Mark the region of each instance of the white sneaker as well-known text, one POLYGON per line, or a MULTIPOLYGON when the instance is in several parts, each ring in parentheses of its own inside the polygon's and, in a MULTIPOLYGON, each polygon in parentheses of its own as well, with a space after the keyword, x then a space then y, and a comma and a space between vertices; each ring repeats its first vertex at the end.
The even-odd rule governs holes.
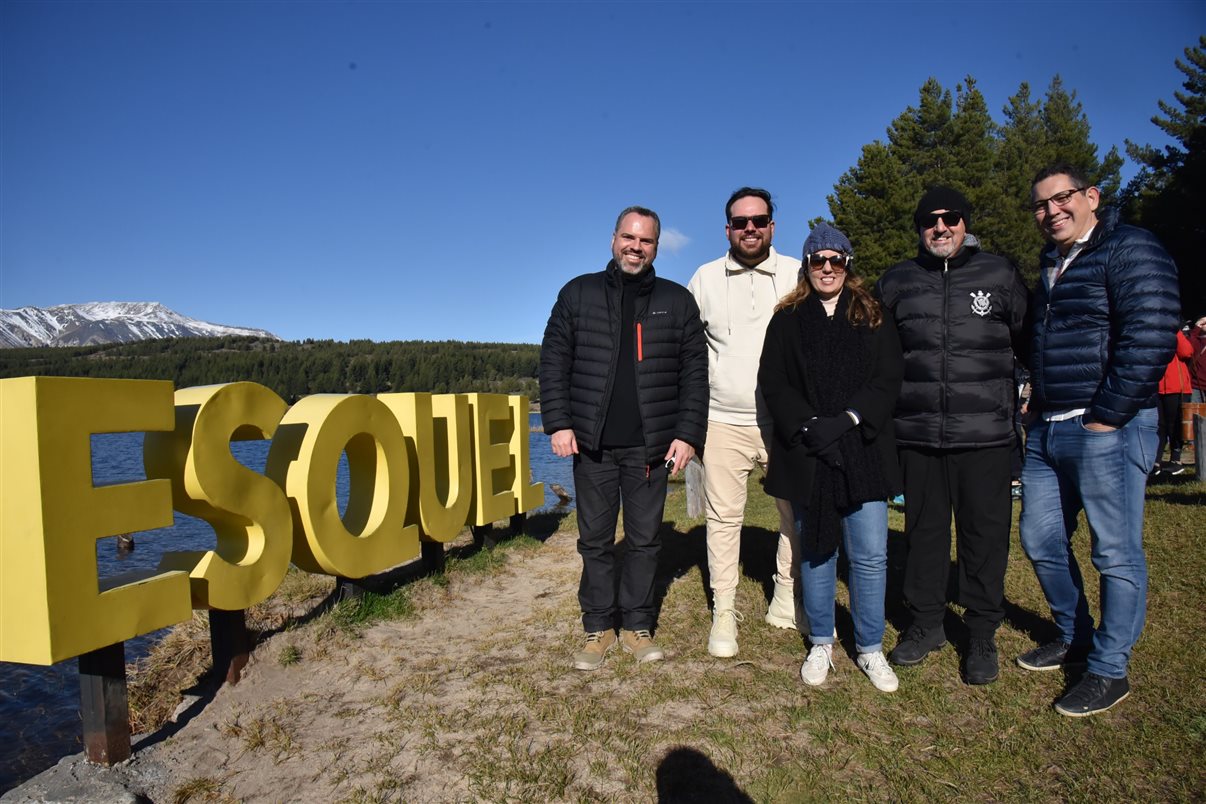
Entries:
POLYGON ((708 650, 709 654, 716 657, 725 658, 736 656, 738 652, 737 636, 738 632, 737 623, 743 620, 741 613, 732 608, 714 610, 713 621, 708 642, 708 650))
POLYGON ((826 680, 829 670, 833 668, 832 657, 832 644, 813 645, 805 661, 801 666, 800 673, 802 680, 806 683, 813 686, 821 685, 826 680))
POLYGON ((882 651, 877 651, 866 653, 862 653, 857 656, 856 662, 878 690, 885 692, 892 692, 897 690, 899 685, 898 679, 888 663, 882 651))

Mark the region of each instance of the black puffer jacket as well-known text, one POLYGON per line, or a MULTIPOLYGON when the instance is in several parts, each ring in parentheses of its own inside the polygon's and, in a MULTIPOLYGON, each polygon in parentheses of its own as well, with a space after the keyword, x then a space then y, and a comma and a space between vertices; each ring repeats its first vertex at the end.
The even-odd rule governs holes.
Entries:
POLYGON ((1031 380, 1033 391, 1031 406, 1036 412, 1054 412, 1087 408, 1090 419, 1120 428, 1141 409, 1154 406, 1158 383, 1175 348, 1179 309, 1177 269, 1169 255, 1149 231, 1117 223, 1117 213, 1111 209, 1105 211, 1082 251, 1073 260, 1053 288, 1047 288, 1047 270, 1055 260, 1052 254, 1043 254, 1043 277, 1035 295, 1035 319, 1031 380))
MULTIPOLYGON (((572 428, 580 448, 598 449, 620 350, 621 288, 618 268, 612 260, 603 272, 578 276, 563 287, 550 315, 541 348, 540 377, 542 419, 546 434, 572 428)), ((679 439, 700 450, 704 445, 708 407, 707 346, 697 304, 685 288, 673 282, 657 278, 651 266, 640 284, 635 311, 637 334, 637 392, 648 463, 662 462, 672 440, 679 439)))
POLYGON ((917 258, 894 265, 880 278, 875 292, 896 320, 905 362, 905 375, 895 414, 896 438, 900 445, 937 448, 965 448, 1007 445, 1014 439, 1013 417, 1015 408, 1014 356, 1024 345, 1028 292, 1018 271, 1004 258, 980 251, 977 239, 968 234, 961 252, 944 261, 920 249, 917 258))

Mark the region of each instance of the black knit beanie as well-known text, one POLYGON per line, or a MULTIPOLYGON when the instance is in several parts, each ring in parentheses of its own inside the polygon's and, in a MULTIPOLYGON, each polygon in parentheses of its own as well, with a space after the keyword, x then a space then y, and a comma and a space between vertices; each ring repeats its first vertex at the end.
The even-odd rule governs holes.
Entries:
POLYGON ((951 188, 940 186, 935 186, 926 191, 918 203, 914 215, 914 221, 916 228, 921 229, 921 217, 936 210, 949 210, 961 212, 965 221, 970 229, 971 208, 968 200, 959 192, 951 188))

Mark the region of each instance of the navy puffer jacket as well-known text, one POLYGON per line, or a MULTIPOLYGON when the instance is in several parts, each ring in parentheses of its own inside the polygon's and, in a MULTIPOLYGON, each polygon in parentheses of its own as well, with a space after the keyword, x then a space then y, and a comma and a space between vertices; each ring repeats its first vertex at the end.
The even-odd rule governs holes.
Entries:
POLYGON ((1085 408, 1090 419, 1117 427, 1124 425, 1140 410, 1156 405, 1157 385, 1174 351, 1180 304, 1176 266, 1154 235, 1144 229, 1118 224, 1116 210, 1105 210, 1085 247, 1066 269, 1053 288, 1048 286, 1047 270, 1055 261, 1054 251, 1043 254, 1043 275, 1034 297, 1035 324, 1031 358, 1032 409, 1038 412, 1057 412, 1085 408))
MULTIPOLYGON (((546 434, 572 428, 580 448, 598 449, 619 356, 622 290, 618 268, 612 260, 604 271, 577 277, 563 287, 552 310, 543 339, 540 362, 541 418, 546 434)), ((697 305, 685 287, 658 277, 650 266, 640 285, 636 302, 634 326, 638 327, 636 378, 640 414, 648 463, 661 463, 673 439, 680 439, 701 451, 705 439, 708 408, 708 373, 706 340, 697 305)))
POLYGON ((897 264, 884 273, 877 284, 876 293, 895 318, 904 355, 905 375, 894 415, 897 444, 916 447, 952 449, 1008 445, 1015 438, 1013 420, 1015 407, 1014 356, 1025 344, 1025 321, 1029 292, 1015 267, 1003 257, 982 252, 975 237, 967 234, 963 248, 952 258, 941 259, 921 250, 916 258, 897 264))

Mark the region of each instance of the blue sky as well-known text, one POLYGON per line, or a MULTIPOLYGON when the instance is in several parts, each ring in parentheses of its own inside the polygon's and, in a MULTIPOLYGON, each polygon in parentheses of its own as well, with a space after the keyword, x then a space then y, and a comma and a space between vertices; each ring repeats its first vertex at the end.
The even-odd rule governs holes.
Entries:
POLYGON ((973 75, 995 117, 1023 80, 1040 96, 1057 72, 1084 105, 1100 154, 1126 139, 1164 144, 1150 117, 1182 84, 1173 62, 1206 31, 1206 4, 1200 2, 708 3, 76 2, 0 0, 0 308, 92 301, 159 301, 186 315, 218 323, 263 327, 285 338, 539 341, 556 292, 566 279, 604 266, 616 213, 633 202, 657 209, 665 230, 656 265, 660 274, 685 284, 698 265, 724 253, 723 203, 734 187, 749 184, 769 187, 779 204, 775 245, 794 256, 837 179, 934 76, 947 88, 973 75))

